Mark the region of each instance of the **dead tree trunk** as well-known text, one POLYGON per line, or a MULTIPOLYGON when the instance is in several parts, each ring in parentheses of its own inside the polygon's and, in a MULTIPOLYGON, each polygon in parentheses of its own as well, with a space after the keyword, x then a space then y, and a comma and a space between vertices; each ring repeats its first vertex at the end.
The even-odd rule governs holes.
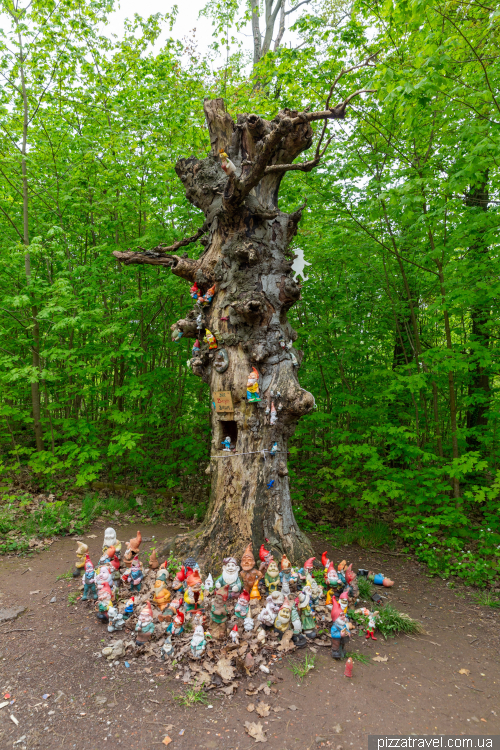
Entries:
POLYGON ((256 550, 266 538, 294 562, 310 556, 311 544, 298 527, 292 511, 287 463, 287 445, 300 417, 314 410, 314 397, 300 386, 296 372, 303 354, 292 346, 297 336, 287 319, 287 311, 300 298, 301 286, 293 277, 291 256, 287 252, 301 216, 302 208, 288 215, 278 209, 278 193, 283 174, 292 169, 310 170, 318 164, 326 146, 320 151, 324 128, 312 161, 292 164, 293 160, 314 142, 310 121, 343 117, 347 103, 357 92, 339 106, 310 114, 284 110, 269 122, 255 115, 239 115, 235 124, 225 109, 223 100, 205 101, 204 109, 210 135, 211 153, 204 159, 189 158, 178 161, 176 171, 185 188, 187 198, 205 214, 205 222, 196 235, 169 248, 159 247, 144 253, 113 253, 122 263, 145 263, 170 266, 175 274, 198 286, 203 294, 215 284, 215 295, 209 307, 198 307, 173 326, 173 337, 199 338, 201 348, 191 361, 192 371, 210 385, 212 399, 218 391, 231 392, 234 412, 212 413, 211 476, 211 500, 202 531, 176 538, 176 549, 183 553, 188 551, 205 560, 212 569, 228 553, 239 555, 250 542, 256 550), (165 254, 201 237, 206 250, 198 260, 165 254), (247 401, 247 380, 254 367, 259 373, 260 403, 247 401), (211 349, 202 341, 206 328, 216 337, 218 349, 211 349), (230 437, 232 452, 224 452, 220 441, 230 437), (277 453, 272 457, 269 452, 277 442, 277 453), (221 152, 227 153, 229 161, 221 161, 221 152), (277 418, 271 419, 273 406, 277 418))

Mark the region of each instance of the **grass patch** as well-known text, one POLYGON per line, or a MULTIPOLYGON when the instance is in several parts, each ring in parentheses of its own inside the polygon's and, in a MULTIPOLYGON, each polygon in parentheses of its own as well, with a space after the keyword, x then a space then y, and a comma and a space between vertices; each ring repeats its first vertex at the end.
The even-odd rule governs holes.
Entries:
POLYGON ((202 685, 199 689, 193 688, 187 690, 183 693, 176 695, 172 694, 173 699, 181 705, 186 707, 190 707, 196 704, 202 704, 206 705, 209 702, 202 685))
POLYGON ((360 599, 367 600, 371 599, 373 592, 373 587, 371 583, 368 579, 363 576, 358 576, 357 580, 359 591, 360 599))
POLYGON ((316 656, 315 655, 309 656, 307 653, 304 661, 299 663, 290 661, 288 667, 292 672, 295 678, 301 682, 306 676, 310 670, 314 669, 316 656))
POLYGON ((70 592, 68 595, 68 606, 71 606, 76 604, 79 596, 79 592, 70 592))
POLYGON ((400 612, 391 604, 389 603, 379 610, 379 618, 376 623, 376 627, 384 637, 386 639, 399 633, 414 634, 414 635, 425 634, 425 630, 422 624, 405 613, 400 612))
POLYGON ((486 592, 484 591, 477 594, 473 597, 476 604, 493 608, 500 608, 500 600, 497 595, 490 591, 486 592))
POLYGON ((371 663, 370 658, 366 655, 362 653, 358 652, 349 652, 348 654, 347 652, 347 657, 351 657, 353 660, 361 663, 366 665, 371 663))
MULTIPOLYGON (((165 521, 166 516, 177 518, 181 521, 190 518, 202 518, 206 509, 203 504, 188 506, 163 497, 125 497, 121 496, 103 497, 98 492, 88 492, 82 497, 78 495, 70 496, 61 493, 48 495, 23 492, 14 493, 0 492, 0 554, 22 553, 44 549, 55 535, 80 534, 84 533, 96 519, 125 522, 140 521, 151 523, 165 521)), ((66 574, 57 579, 66 578, 66 574)))
POLYGON ((73 579, 73 575, 72 570, 67 571, 67 572, 57 576, 56 578, 56 582, 60 580, 71 580, 73 579))
POLYGON ((378 549, 385 546, 391 550, 395 548, 395 540, 392 532, 389 526, 383 521, 374 521, 372 522, 359 522, 348 528, 342 528, 327 526, 320 524, 317 530, 324 534, 334 546, 341 546, 357 544, 364 549, 378 549))

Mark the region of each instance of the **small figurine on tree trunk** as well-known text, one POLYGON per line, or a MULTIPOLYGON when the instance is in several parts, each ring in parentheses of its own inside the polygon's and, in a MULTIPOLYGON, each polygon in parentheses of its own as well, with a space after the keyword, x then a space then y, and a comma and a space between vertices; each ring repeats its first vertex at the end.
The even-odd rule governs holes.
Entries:
POLYGON ((255 367, 253 367, 251 372, 248 377, 247 382, 247 402, 260 402, 259 391, 259 374, 255 367))

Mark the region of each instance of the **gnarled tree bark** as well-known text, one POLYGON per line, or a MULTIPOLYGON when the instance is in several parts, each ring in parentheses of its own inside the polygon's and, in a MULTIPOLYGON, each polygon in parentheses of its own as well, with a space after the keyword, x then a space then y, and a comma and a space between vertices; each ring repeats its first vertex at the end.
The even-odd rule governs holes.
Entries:
POLYGON ((292 510, 287 465, 288 442, 300 417, 314 410, 314 397, 300 386, 296 373, 303 354, 292 347, 297 335, 286 318, 288 310, 300 297, 300 285, 294 278, 288 248, 296 232, 302 209, 288 215, 277 207, 279 188, 284 173, 291 169, 311 170, 320 160, 323 131, 312 161, 293 165, 293 160, 314 142, 310 121, 344 117, 345 107, 353 95, 339 106, 320 112, 281 111, 271 122, 254 115, 239 115, 236 124, 226 111, 223 100, 205 101, 204 107, 212 149, 205 159, 180 159, 175 169, 185 188, 187 198, 205 214, 205 223, 193 240, 205 233, 203 255, 197 260, 166 253, 178 248, 179 242, 171 248, 158 247, 145 253, 113 253, 123 263, 147 263, 170 266, 173 273, 197 285, 203 294, 215 283, 216 291, 211 306, 195 309, 172 327, 175 335, 203 339, 206 327, 215 335, 219 348, 210 350, 205 342, 191 361, 192 371, 210 385, 211 396, 218 391, 231 391, 234 411, 223 414, 212 411, 211 478, 211 500, 202 530, 175 539, 176 551, 195 554, 213 569, 228 553, 239 555, 250 542, 256 550, 266 538, 293 561, 303 561, 311 552, 310 542, 297 526, 292 510), (253 367, 259 372, 260 403, 246 401, 247 379, 253 367), (220 150, 227 153, 235 169, 226 174, 221 165, 220 150), (220 441, 230 436, 233 452, 224 452, 220 441), (277 420, 271 425, 271 408, 274 403, 277 420), (274 456, 269 455, 275 442, 278 450, 274 456), (226 370, 215 358, 225 359, 226 370))

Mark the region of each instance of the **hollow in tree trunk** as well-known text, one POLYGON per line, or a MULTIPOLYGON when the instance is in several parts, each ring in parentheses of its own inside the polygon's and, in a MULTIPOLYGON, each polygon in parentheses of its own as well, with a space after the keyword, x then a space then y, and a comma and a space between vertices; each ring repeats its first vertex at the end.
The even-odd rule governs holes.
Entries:
POLYGON ((307 172, 320 162, 324 127, 312 160, 292 165, 293 160, 314 142, 310 121, 344 117, 347 103, 358 91, 341 104, 321 112, 301 113, 284 109, 271 122, 254 115, 239 115, 236 124, 225 110, 223 99, 205 101, 204 107, 212 149, 205 159, 180 159, 175 169, 185 188, 187 198, 205 214, 205 223, 195 235, 169 248, 161 246, 145 253, 116 251, 114 255, 124 263, 144 263, 169 266, 175 274, 196 285, 202 295, 216 285, 211 305, 194 304, 192 312, 172 326, 174 341, 181 336, 199 340, 200 350, 194 351, 191 366, 194 373, 209 384, 213 408, 219 391, 230 392, 234 411, 218 412, 212 408, 211 477, 211 499, 202 529, 175 539, 175 549, 179 554, 193 553, 213 570, 227 554, 239 555, 250 542, 256 551, 265 540, 295 563, 311 555, 311 544, 298 527, 292 510, 287 462, 288 442, 300 418, 314 409, 314 396, 301 387, 297 376, 302 354, 292 346, 297 336, 287 319, 287 311, 300 298, 301 290, 292 270, 293 257, 288 249, 301 217, 302 207, 289 214, 278 209, 279 186, 285 172, 295 168, 307 172), (198 260, 166 253, 200 238, 205 250, 198 260), (250 373, 258 374, 259 400, 248 400, 247 383, 250 373), (217 348, 210 348, 208 331, 216 338, 217 348), (223 450, 222 440, 231 445, 231 451, 223 450))

